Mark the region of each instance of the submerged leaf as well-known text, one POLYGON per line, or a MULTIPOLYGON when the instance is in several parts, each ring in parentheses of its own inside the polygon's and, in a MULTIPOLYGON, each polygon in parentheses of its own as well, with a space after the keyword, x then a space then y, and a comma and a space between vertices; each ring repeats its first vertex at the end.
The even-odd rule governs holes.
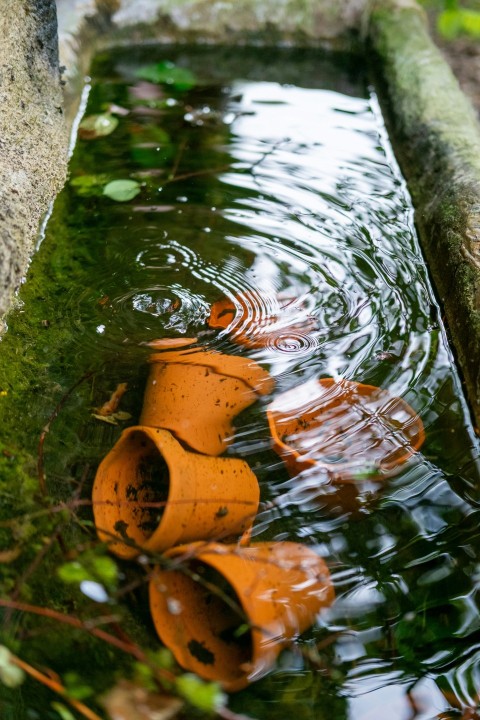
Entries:
POLYGON ((119 720, 171 720, 178 715, 183 705, 182 701, 169 695, 150 691, 133 682, 126 680, 121 680, 102 698, 102 703, 110 717, 119 720))
POLYGON ((223 693, 219 684, 215 682, 206 682, 191 673, 186 673, 177 678, 176 683, 176 688, 179 695, 200 710, 213 713, 225 705, 227 696, 223 693))
POLYGON ((105 174, 98 174, 93 175, 82 175, 75 177, 70 180, 70 186, 74 188, 77 193, 82 196, 101 195, 102 193, 102 187, 108 182, 108 176, 105 174))
POLYGON ((103 190, 103 194, 113 200, 120 202, 126 202, 137 196, 140 192, 140 184, 134 180, 124 179, 126 180, 115 180, 108 183, 103 190))
POLYGON ((75 720, 75 717, 66 706, 61 703, 57 702, 52 702, 51 704, 52 708, 56 711, 62 720, 75 720))
POLYGON ((121 399, 127 390, 127 383, 119 383, 107 402, 104 403, 101 407, 96 409, 96 413, 99 415, 106 416, 113 415, 118 408, 121 399))
POLYGON ((140 79, 159 84, 165 84, 170 86, 177 90, 184 91, 193 88, 197 82, 195 76, 190 70, 180 67, 169 61, 164 61, 159 63, 148 65, 138 70, 136 74, 140 79))
POLYGON ((92 413, 92 417, 108 424, 116 425, 118 424, 116 419, 114 415, 109 416, 105 416, 99 415, 95 413, 92 413))
POLYGON ((117 127, 119 122, 118 118, 108 113, 102 113, 104 114, 91 115, 84 118, 81 122, 79 126, 78 134, 81 139, 94 139, 100 137, 104 137, 112 133, 117 127))

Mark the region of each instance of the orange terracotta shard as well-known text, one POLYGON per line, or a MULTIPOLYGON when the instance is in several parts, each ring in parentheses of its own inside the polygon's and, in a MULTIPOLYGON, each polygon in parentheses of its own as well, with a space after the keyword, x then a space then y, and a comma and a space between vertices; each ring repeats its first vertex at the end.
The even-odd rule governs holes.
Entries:
POLYGON ((405 401, 380 388, 351 381, 328 378, 310 381, 279 396, 266 410, 275 451, 282 457, 292 475, 315 466, 324 467, 337 482, 352 482, 366 477, 377 482, 399 472, 403 463, 422 445, 425 435, 422 420, 405 401))
POLYGON ((156 629, 162 641, 172 652, 180 665, 207 680, 219 681, 227 691, 237 691, 268 673, 281 650, 314 622, 317 614, 333 602, 334 592, 329 571, 325 562, 307 547, 293 542, 258 543, 247 548, 210 543, 199 543, 176 548, 165 555, 178 566, 166 570, 157 568, 150 583, 150 608, 156 629))

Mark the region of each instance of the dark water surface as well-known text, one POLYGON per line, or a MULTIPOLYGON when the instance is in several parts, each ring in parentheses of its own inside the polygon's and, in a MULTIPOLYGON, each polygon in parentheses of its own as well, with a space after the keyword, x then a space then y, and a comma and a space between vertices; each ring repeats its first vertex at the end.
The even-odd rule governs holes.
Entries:
MULTIPOLYGON (((130 384, 123 406, 137 421, 145 380, 149 341, 166 337, 197 337, 201 346, 254 358, 276 379, 276 391, 237 417, 235 437, 227 453, 247 460, 260 480, 262 505, 253 530, 254 539, 284 539, 306 543, 327 560, 338 598, 291 650, 285 651, 269 676, 231 699, 230 708, 256 718, 382 720, 427 720, 478 702, 480 646, 477 446, 459 381, 415 233, 410 198, 390 146, 375 91, 357 58, 327 57, 310 52, 265 50, 239 51, 152 48, 101 55, 93 67, 86 115, 112 110, 119 124, 109 136, 78 140, 71 163, 70 181, 58 202, 32 274, 44 263, 52 284, 35 293, 35 311, 26 302, 12 319, 6 341, 41 364, 35 391, 22 411, 39 433, 62 394, 93 367, 96 379, 76 402, 76 414, 59 414, 51 449, 45 441, 45 462, 51 495, 65 498, 81 476, 86 498, 96 466, 121 430, 90 417, 91 407, 101 405, 118 383, 130 384), (325 498, 310 496, 311 476, 289 477, 282 461, 273 453, 264 408, 281 393, 319 377, 342 378, 381 387, 404 400, 421 416, 427 437, 421 448, 376 493, 364 483, 359 510, 332 513, 325 498), (139 68, 166 59, 195 74, 193 88, 149 84, 138 77, 139 68), (241 322, 228 332, 207 327, 211 304, 227 296, 243 313, 241 322), (107 182, 135 178, 140 184, 137 196, 119 203, 102 194, 107 182), (236 344, 243 334, 251 338, 273 319, 275 324, 266 341, 236 344), (20 313, 33 316, 38 338, 27 340, 20 313), (60 337, 54 358, 48 343, 49 331, 60 337), (69 241, 60 244, 60 225, 69 241)), ((24 692, 24 717, 59 717, 35 713, 35 699, 24 692)), ((38 433, 29 446, 34 454, 38 433)))

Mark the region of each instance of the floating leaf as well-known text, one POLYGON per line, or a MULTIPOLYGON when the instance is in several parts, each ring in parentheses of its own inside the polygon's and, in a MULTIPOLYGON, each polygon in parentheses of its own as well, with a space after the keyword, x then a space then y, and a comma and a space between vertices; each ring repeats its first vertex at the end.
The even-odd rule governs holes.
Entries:
POLYGON ((137 196, 140 192, 141 187, 138 181, 126 179, 124 180, 116 180, 109 182, 104 188, 102 193, 114 201, 121 202, 126 202, 137 196))
POLYGON ((79 126, 78 134, 81 139, 93 139, 106 136, 112 133, 118 125, 119 121, 118 118, 108 113, 102 113, 104 114, 91 115, 84 118, 81 122, 79 126))
POLYGON ((158 84, 164 84, 172 87, 177 90, 182 91, 188 90, 195 86, 197 82, 195 76, 190 70, 180 67, 169 61, 164 61, 160 63, 148 65, 138 70, 136 74, 138 78, 158 84))

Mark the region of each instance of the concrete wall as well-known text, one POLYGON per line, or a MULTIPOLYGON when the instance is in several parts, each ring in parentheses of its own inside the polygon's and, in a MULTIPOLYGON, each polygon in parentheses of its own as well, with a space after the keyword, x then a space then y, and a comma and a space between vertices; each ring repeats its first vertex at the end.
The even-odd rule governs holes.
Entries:
POLYGON ((38 236, 40 223, 64 181, 66 170, 67 148, 67 126, 64 118, 62 92, 58 67, 57 33, 54 0, 1 0, 0 5, 0 155, 0 317, 7 310, 24 275, 38 236))

